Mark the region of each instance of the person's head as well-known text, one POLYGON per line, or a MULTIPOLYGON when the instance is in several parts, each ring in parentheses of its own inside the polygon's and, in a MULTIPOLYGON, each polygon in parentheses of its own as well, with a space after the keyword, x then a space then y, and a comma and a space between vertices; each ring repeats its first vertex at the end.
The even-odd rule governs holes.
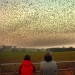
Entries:
POLYGON ((47 62, 53 61, 52 60, 52 53, 51 52, 47 52, 44 56, 44 60, 47 62))
POLYGON ((25 55, 24 60, 31 60, 31 59, 29 55, 25 55))

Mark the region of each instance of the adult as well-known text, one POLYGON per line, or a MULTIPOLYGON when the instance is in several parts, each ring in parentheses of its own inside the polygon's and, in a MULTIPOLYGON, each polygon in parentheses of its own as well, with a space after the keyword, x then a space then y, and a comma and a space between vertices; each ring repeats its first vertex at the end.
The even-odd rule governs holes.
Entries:
POLYGON ((56 62, 52 59, 52 53, 51 52, 47 52, 44 56, 44 61, 41 61, 40 66, 41 74, 44 75, 57 75, 57 66, 56 62))

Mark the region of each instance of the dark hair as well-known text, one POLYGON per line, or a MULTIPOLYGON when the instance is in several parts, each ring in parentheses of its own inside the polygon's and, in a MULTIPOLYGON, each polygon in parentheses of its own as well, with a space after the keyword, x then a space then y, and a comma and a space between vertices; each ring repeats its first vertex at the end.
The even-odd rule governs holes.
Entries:
POLYGON ((24 60, 31 60, 30 56, 28 55, 27 54, 24 58, 24 60))
POLYGON ((48 62, 52 61, 52 55, 51 55, 48 53, 46 53, 44 57, 44 59, 47 63, 48 62))

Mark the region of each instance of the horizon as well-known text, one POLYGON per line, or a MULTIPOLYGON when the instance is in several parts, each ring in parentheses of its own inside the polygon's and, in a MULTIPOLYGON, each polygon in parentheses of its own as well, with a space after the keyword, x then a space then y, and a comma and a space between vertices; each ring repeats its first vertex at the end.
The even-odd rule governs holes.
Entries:
MULTIPOLYGON (((53 48, 67 48, 71 47, 75 48, 75 44, 71 44, 69 45, 65 45, 53 46, 49 46, 37 47, 25 47, 15 46, 16 48, 28 48, 31 49, 29 48, 33 49, 32 48, 36 49, 34 48, 38 49, 42 49, 53 48)), ((9 45, 0 45, 1 47, 4 46, 11 46, 9 45)), ((10 45, 13 47, 14 47, 14 46, 10 45)))

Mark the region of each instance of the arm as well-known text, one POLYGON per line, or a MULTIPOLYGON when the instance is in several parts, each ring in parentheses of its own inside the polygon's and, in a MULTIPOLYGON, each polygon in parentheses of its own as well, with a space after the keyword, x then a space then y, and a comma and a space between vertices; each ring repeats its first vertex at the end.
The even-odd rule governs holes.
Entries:
POLYGON ((32 63, 33 69, 34 74, 36 71, 36 69, 34 65, 32 63))
POLYGON ((21 70, 22 66, 21 64, 18 70, 19 74, 21 74, 21 70))

